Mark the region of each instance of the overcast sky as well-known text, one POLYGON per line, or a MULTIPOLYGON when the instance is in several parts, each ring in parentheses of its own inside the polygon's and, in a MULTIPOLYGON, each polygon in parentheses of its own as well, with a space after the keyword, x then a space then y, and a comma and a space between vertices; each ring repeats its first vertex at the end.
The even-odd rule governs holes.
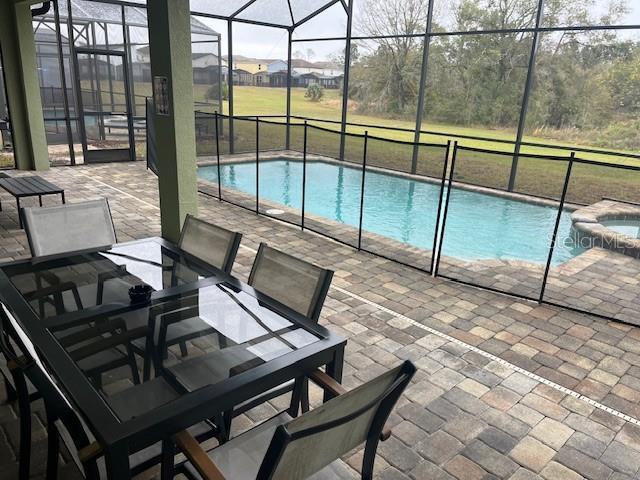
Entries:
MULTIPOLYGON (((275 58, 286 59, 287 53, 287 31, 283 29, 256 26, 234 22, 234 53, 240 55, 259 58, 275 58)), ((296 30, 293 38, 322 38, 343 36, 346 29, 346 16, 340 2, 296 30)), ((313 42, 294 42, 294 52, 299 51, 311 60, 325 60, 333 54, 340 53, 344 47, 344 41, 317 41, 313 42)), ((218 32, 222 33, 222 42, 223 56, 227 51, 227 22, 199 17, 202 21, 218 32)), ((623 23, 630 24, 640 24, 640 0, 628 0, 628 4, 631 10, 623 23)), ((597 5, 594 9, 594 15, 604 12, 610 0, 599 0, 597 5)), ((354 0, 354 35, 358 28, 358 20, 357 7, 364 0, 354 0)), ((623 35, 638 39, 637 31, 626 31, 623 35)), ((446 16, 442 14, 437 14, 441 23, 446 21, 446 16)), ((451 6, 452 0, 439 0, 446 4, 451 6)))

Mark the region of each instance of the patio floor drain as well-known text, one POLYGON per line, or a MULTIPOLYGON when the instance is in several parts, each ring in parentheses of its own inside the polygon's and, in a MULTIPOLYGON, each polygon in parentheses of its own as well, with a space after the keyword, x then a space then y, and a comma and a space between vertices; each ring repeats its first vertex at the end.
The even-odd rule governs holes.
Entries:
POLYGON ((274 208, 272 209, 270 209, 266 210, 266 213, 270 215, 281 215, 285 213, 283 210, 274 208))

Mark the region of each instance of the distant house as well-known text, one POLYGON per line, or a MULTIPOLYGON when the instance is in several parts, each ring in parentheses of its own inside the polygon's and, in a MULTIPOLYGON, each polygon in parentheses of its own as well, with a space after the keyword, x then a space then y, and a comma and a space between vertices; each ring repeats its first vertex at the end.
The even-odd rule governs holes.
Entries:
POLYGON ((270 86, 270 76, 268 72, 266 71, 261 71, 253 74, 253 84, 257 86, 270 86))
POLYGON ((332 62, 311 62, 301 59, 292 59, 292 68, 299 72, 301 74, 315 73, 327 77, 337 77, 344 74, 342 66, 332 62))
POLYGON ((210 85, 216 83, 219 75, 220 63, 218 56, 210 53, 192 53, 193 77, 194 84, 199 84, 210 85))
MULTIPOLYGON (((272 63, 277 61, 277 59, 262 59, 247 57, 240 55, 234 55, 232 61, 233 65, 232 66, 234 70, 244 70, 252 74, 254 74, 263 71, 268 71, 268 65, 272 63)), ((226 60, 228 57, 222 57, 226 60)))
POLYGON ((271 62, 267 67, 267 71, 271 74, 280 72, 285 71, 287 71, 288 67, 287 66, 287 62, 282 60, 278 60, 271 62))
MULTIPOLYGON (((233 55, 233 79, 235 85, 244 86, 252 85, 266 87, 283 88, 287 87, 287 79, 288 65, 286 61, 278 59, 262 59, 247 57, 240 55, 233 55)), ((342 83, 343 70, 340 65, 330 62, 311 62, 300 59, 294 59, 291 64, 292 68, 291 87, 306 87, 310 84, 317 83, 328 89, 338 89, 342 83)), ((226 81, 226 76, 223 68, 223 81, 226 81)), ((227 60, 223 56, 223 67, 227 60)), ((211 58, 212 63, 216 62, 211 58)))
POLYGON ((244 86, 248 86, 253 85, 253 74, 247 70, 241 69, 235 68, 237 69, 233 69, 233 81, 234 85, 244 86))
POLYGON ((287 87, 287 82, 288 72, 285 70, 283 71, 274 72, 269 75, 270 81, 270 87, 287 87))
MULTIPOLYGON (((218 56, 210 52, 202 53, 193 52, 192 56, 193 76, 195 84, 210 84, 217 83, 218 69, 220 65, 224 66, 226 62, 218 58, 218 56)), ((150 54, 148 46, 144 46, 135 50, 131 64, 133 80, 138 81, 151 82, 151 73, 150 54)), ((120 75, 121 66, 119 66, 118 74, 120 75)))
POLYGON ((307 87, 313 84, 317 84, 327 89, 337 89, 341 86, 342 82, 342 75, 333 77, 331 76, 326 76, 314 72, 310 73, 307 73, 300 75, 299 86, 303 87, 307 87))
POLYGON ((218 56, 211 53, 197 53, 193 52, 192 55, 192 64, 193 68, 206 68, 212 66, 217 66, 221 63, 219 60, 218 56))
POLYGON ((109 78, 109 72, 111 72, 111 78, 116 79, 121 79, 116 77, 117 71, 121 71, 122 67, 120 66, 115 66, 110 62, 102 58, 106 57, 96 56, 92 59, 88 58, 78 58, 78 64, 81 78, 91 78, 96 75, 94 73, 97 68, 98 78, 103 80, 109 78))
POLYGON ((332 62, 323 61, 321 62, 314 62, 314 69, 319 69, 321 74, 328 77, 344 77, 344 69, 342 65, 332 62))
MULTIPOLYGON (((272 87, 287 88, 287 77, 288 72, 285 70, 282 71, 274 72, 269 75, 270 80, 269 85, 272 87)), ((291 87, 296 87, 300 86, 300 77, 299 73, 294 70, 291 76, 291 87)))

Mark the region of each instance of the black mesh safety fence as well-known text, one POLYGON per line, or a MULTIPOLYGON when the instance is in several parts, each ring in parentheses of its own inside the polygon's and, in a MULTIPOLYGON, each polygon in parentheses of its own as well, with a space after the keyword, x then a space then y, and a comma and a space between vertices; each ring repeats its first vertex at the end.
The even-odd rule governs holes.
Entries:
POLYGON ((561 232, 555 246, 544 293, 543 300, 561 306, 637 325, 640 318, 640 290, 637 285, 640 280, 640 167, 631 165, 617 165, 588 161, 578 158, 574 161, 567 187, 566 206, 562 213, 561 232))
POLYGON ((272 120, 259 120, 259 152, 280 152, 286 149, 287 124, 285 122, 272 120))
MULTIPOLYGON (((569 158, 520 157, 517 165, 525 171, 548 168, 551 162, 554 168, 546 193, 550 199, 545 199, 526 194, 506 191, 513 155, 506 152, 489 152, 485 150, 455 146, 451 164, 439 245, 438 274, 465 283, 531 299, 538 300, 541 295, 552 242, 560 209, 560 201, 570 162, 569 158)), ((535 190, 535 182, 525 185, 519 184, 521 190, 535 190)))
POLYGON ((367 136, 367 148, 360 248, 364 250, 428 272, 432 271, 439 219, 444 190, 444 179, 449 151, 447 145, 418 144, 367 136), (422 172, 429 171, 432 175, 417 175, 419 165, 422 172))
POLYGON ((208 183, 207 193, 255 212, 310 230, 355 248, 462 283, 632 323, 640 317, 640 293, 636 292, 640 273, 640 168, 631 161, 611 163, 583 159, 575 154, 559 155, 514 152, 462 146, 455 143, 416 143, 362 133, 341 133, 339 125, 293 119, 288 125, 285 117, 228 117, 224 115, 197 113, 195 119, 200 179, 208 183))
MULTIPOLYGON (((305 167, 303 153, 286 151, 287 123, 260 120, 259 124, 258 197, 258 208, 260 213, 297 226, 302 226, 302 205, 304 173, 305 167)), ((294 124, 289 126, 289 136, 304 142, 304 126, 294 124)))
POLYGON ((358 247, 363 170, 364 146, 364 135, 345 134, 344 149, 344 161, 339 160, 341 133, 320 127, 308 125, 307 130, 307 145, 304 208, 305 213, 304 224, 306 228, 351 246, 358 247), (315 153, 320 150, 330 155, 319 156, 315 153))

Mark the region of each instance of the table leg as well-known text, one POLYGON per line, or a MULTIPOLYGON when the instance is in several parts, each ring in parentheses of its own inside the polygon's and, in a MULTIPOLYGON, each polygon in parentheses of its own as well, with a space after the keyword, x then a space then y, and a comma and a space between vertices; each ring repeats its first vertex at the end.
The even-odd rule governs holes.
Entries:
POLYGON ((21 230, 23 228, 22 213, 21 215, 20 204, 20 197, 16 197, 17 209, 19 220, 19 226, 21 230))
POLYGON ((65 197, 65 193, 63 190, 61 193, 61 199, 63 204, 67 203, 66 202, 65 197))
POLYGON ((43 205, 42 199, 42 195, 37 196, 39 197, 39 206, 42 207, 43 205))
POLYGON ((130 480, 131 476, 128 451, 125 444, 120 445, 115 445, 107 449, 105 457, 108 478, 112 480, 130 480))
POLYGON ((174 441, 170 438, 162 440, 161 465, 161 480, 170 480, 174 478, 174 464, 175 450, 176 452, 174 441))
MULTIPOLYGON (((344 346, 339 346, 334 352, 332 361, 326 365, 326 373, 340 383, 341 383, 342 379, 344 362, 344 346)), ((333 397, 327 392, 325 392, 323 401, 326 402, 333 397)))

